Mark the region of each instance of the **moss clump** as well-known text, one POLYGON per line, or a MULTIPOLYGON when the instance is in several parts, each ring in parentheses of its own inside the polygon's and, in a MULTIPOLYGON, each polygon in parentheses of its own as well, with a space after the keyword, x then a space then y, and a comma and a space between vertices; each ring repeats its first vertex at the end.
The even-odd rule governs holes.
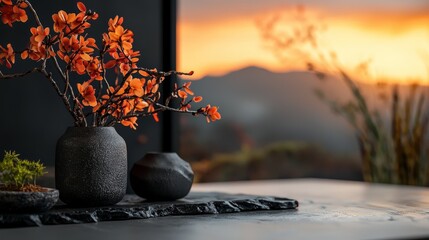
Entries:
POLYGON ((18 154, 13 151, 5 151, 4 157, 0 164, 0 182, 8 188, 15 187, 23 190, 27 186, 32 184, 35 185, 36 183, 36 178, 37 178, 45 174, 47 172, 44 172, 45 166, 38 161, 31 161, 19 158, 19 154, 18 154))

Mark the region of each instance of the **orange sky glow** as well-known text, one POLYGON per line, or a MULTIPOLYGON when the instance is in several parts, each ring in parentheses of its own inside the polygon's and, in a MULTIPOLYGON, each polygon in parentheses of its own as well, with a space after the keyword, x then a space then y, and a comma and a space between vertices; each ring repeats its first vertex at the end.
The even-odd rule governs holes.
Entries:
MULTIPOLYGON (((356 73, 355 77, 363 81, 373 83, 381 80, 398 83, 412 83, 417 82, 429 84, 429 11, 395 12, 382 11, 374 12, 334 12, 306 5, 305 13, 309 21, 323 24, 326 28, 319 36, 318 41, 323 48, 337 53, 338 61, 346 69, 351 71, 361 62, 370 60, 369 77, 364 78, 356 73)), ((287 54, 288 61, 280 61, 266 45, 256 24, 276 15, 283 19, 276 27, 282 31, 290 31, 291 25, 284 16, 290 16, 296 13, 296 7, 286 6, 239 14, 205 18, 181 18, 179 11, 178 32, 178 69, 185 71, 194 69, 195 75, 191 79, 198 79, 207 75, 220 75, 249 66, 259 66, 272 71, 283 72, 291 70, 305 70, 304 58, 291 52, 287 54)))

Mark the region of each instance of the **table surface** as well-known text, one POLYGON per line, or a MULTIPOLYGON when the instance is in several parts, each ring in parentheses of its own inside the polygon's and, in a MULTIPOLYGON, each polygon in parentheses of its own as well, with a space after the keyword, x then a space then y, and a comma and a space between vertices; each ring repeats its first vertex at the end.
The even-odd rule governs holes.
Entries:
POLYGON ((297 199, 300 203, 298 210, 292 210, 214 215, 184 216, 174 216, 151 219, 71 225, 48 226, 38 227, 0 230, 0 239, 59 239, 63 240, 70 239, 180 239, 195 240, 223 239, 334 239, 417 239, 429 237, 429 188, 399 186, 343 181, 315 179, 297 179, 293 180, 282 180, 196 184, 191 191, 206 192, 211 191, 285 197, 297 199))

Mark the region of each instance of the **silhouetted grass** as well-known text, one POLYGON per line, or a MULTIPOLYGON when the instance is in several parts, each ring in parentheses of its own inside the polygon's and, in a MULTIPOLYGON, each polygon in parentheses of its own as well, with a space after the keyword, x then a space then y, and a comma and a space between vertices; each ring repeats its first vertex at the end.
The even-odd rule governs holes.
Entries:
MULTIPOLYGON (((427 139, 429 112, 425 103, 427 97, 423 91, 423 87, 416 84, 409 86, 408 97, 401 97, 398 86, 392 85, 390 96, 390 110, 389 119, 382 119, 379 110, 369 111, 368 102, 357 85, 348 74, 340 70, 339 78, 345 82, 352 94, 353 99, 346 103, 341 103, 327 98, 323 92, 319 90, 315 92, 334 112, 344 117, 353 127, 356 131, 356 135, 359 143, 362 160, 363 177, 367 181, 374 182, 391 183, 413 185, 428 185, 429 176, 428 161, 428 143, 427 139)), ((310 70, 314 71, 319 78, 324 78, 319 71, 315 71, 314 67, 310 70)))

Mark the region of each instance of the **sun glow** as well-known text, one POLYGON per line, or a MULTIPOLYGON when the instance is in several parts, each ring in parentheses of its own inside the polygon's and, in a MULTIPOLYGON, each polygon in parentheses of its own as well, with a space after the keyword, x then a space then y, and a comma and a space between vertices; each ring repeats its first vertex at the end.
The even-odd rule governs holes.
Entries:
MULTIPOLYGON (((324 47, 336 53, 341 64, 346 69, 352 69, 360 63, 367 60, 371 60, 370 69, 371 78, 360 79, 367 82, 374 82, 382 79, 389 82, 402 83, 420 82, 429 85, 428 73, 429 59, 429 14, 409 15, 404 14, 400 15, 387 13, 383 14, 360 14, 359 12, 351 14, 331 14, 318 9, 307 8, 306 12, 314 17, 313 21, 322 21, 326 28, 321 34, 318 40, 324 47)), ((286 8, 256 13, 235 16, 221 17, 204 21, 196 21, 191 19, 179 20, 178 29, 178 63, 179 69, 193 69, 196 73, 194 80, 207 75, 221 75, 250 65, 262 67, 272 71, 305 70, 304 60, 292 54, 289 57, 290 61, 280 61, 266 47, 256 24, 258 20, 277 15, 285 15, 293 13, 291 8, 286 8)), ((284 21, 284 29, 291 27, 284 21)))

